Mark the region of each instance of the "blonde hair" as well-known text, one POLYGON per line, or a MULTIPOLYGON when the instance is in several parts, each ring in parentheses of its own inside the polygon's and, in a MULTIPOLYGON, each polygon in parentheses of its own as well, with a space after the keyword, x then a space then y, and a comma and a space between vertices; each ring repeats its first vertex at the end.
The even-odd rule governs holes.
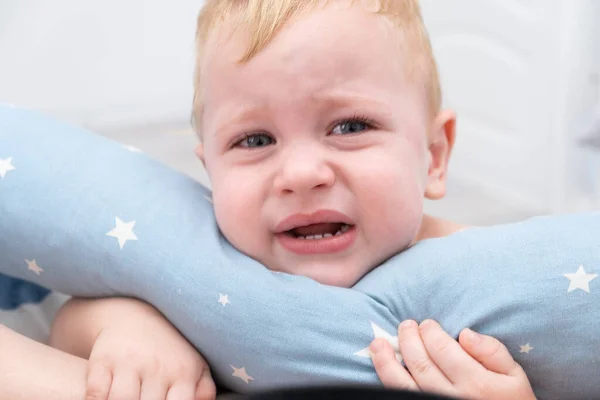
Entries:
MULTIPOLYGON (((240 59, 242 63, 249 60, 266 47, 283 27, 296 16, 320 4, 327 3, 333 0, 206 0, 197 20, 196 44, 197 56, 194 80, 193 122, 197 124, 203 107, 202 83, 204 68, 205 49, 211 33, 222 23, 235 18, 235 26, 246 29, 249 35, 249 43, 245 52, 240 59)), ((436 115, 441 106, 441 92, 439 75, 428 34, 423 21, 418 0, 376 0, 378 7, 376 12, 389 18, 399 28, 404 48, 410 56, 406 58, 410 64, 403 66, 408 77, 422 84, 427 97, 428 105, 432 115, 436 115)))

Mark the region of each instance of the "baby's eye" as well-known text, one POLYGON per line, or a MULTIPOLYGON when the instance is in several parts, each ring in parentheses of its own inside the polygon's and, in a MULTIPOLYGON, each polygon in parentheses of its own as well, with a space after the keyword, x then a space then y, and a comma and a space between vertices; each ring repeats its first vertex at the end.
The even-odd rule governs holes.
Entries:
POLYGON ((270 136, 266 134, 247 134, 246 136, 234 145, 234 147, 251 148, 258 148, 268 146, 274 143, 274 139, 270 136))
POLYGON ((360 119, 350 119, 342 122, 335 125, 330 134, 338 135, 353 134, 359 133, 366 130, 372 129, 372 125, 368 121, 360 119))

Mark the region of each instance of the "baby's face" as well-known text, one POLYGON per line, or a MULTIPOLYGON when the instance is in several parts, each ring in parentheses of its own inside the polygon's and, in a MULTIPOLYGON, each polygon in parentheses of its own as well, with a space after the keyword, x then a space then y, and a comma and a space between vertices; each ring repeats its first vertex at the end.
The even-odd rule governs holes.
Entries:
POLYGON ((212 183, 214 208, 219 226, 225 236, 235 247, 272 270, 307 276, 324 284, 349 287, 381 262, 410 245, 419 230, 430 161, 427 138, 430 122, 423 90, 406 79, 399 56, 397 34, 386 19, 343 1, 310 13, 284 28, 270 44, 247 63, 237 63, 244 50, 243 32, 222 34, 213 41, 207 64, 204 92, 205 107, 202 120, 203 144, 199 149, 212 183))

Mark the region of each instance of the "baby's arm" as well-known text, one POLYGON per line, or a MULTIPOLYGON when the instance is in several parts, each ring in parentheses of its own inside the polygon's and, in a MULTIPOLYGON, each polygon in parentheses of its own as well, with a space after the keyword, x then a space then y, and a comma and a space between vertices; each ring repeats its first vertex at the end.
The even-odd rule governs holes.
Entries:
POLYGON ((193 400, 198 399, 214 399, 216 391, 207 364, 195 349, 155 308, 138 300, 121 298, 110 298, 93 300, 73 299, 66 303, 56 316, 51 336, 51 344, 62 350, 89 360, 86 391, 87 399, 101 400, 115 397, 131 399, 145 398, 193 400))
POLYGON ((67 354, 21 335, 0 324, 0 399, 36 400, 40 399, 55 400, 79 400, 84 398, 85 390, 85 382, 87 362, 80 358, 67 354))

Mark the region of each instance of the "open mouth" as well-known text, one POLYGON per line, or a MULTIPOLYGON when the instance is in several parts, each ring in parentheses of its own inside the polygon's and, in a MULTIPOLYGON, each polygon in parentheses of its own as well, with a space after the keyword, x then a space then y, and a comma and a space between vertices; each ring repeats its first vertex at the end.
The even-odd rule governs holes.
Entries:
POLYGON ((341 235, 349 231, 353 226, 349 224, 338 222, 340 223, 320 223, 299 227, 286 231, 285 234, 291 237, 302 240, 318 240, 330 238, 341 235))
POLYGON ((282 232, 276 235, 280 244, 287 250, 300 255, 328 254, 337 253, 347 250, 352 246, 357 236, 356 232, 357 230, 355 225, 339 222, 329 222, 325 223, 317 223, 303 226, 299 226, 282 232))

